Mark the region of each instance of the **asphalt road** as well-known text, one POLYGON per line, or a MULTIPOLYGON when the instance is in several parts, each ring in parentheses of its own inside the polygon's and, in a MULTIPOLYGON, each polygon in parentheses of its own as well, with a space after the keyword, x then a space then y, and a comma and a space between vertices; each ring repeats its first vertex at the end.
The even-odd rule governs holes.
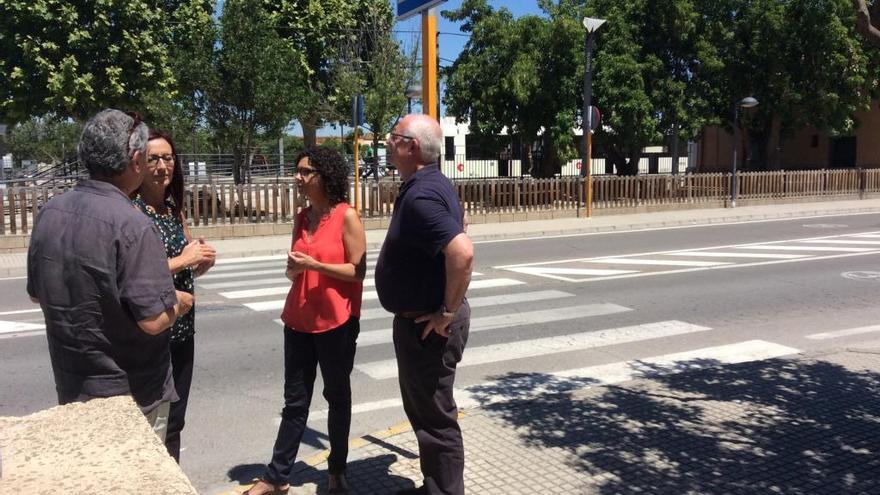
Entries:
MULTIPOLYGON (((771 358, 782 353, 833 348, 879 339, 877 300, 880 293, 880 219, 874 214, 829 217, 477 243, 476 272, 469 295, 473 308, 472 332, 457 379, 462 404, 469 405, 466 389, 512 373, 577 370, 692 351, 690 356, 721 363, 742 352, 771 358)), ((196 369, 183 445, 182 467, 202 493, 217 493, 229 488, 231 480, 259 474, 260 466, 268 460, 277 428, 282 394, 282 340, 278 306, 284 298, 283 260, 277 257, 222 262, 198 283, 196 369)), ((55 405, 55 395, 40 315, 26 298, 23 279, 0 280, 0 415, 23 415, 55 405)), ((400 405, 390 337, 391 319, 382 313, 368 283, 353 382, 355 410, 352 437, 388 427, 405 419, 400 405)), ((325 402, 316 394, 310 428, 300 452, 305 457, 326 447, 325 402)), ((370 269, 377 253, 369 253, 370 269)))

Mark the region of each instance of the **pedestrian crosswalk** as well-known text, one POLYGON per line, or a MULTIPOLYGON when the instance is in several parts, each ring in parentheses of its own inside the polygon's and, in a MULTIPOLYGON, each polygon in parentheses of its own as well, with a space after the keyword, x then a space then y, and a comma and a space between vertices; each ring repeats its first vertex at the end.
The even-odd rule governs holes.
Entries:
MULTIPOLYGON (((704 322, 682 320, 656 320, 642 315, 638 308, 594 297, 587 300, 572 292, 536 283, 555 274, 564 278, 610 279, 622 275, 749 265, 754 262, 791 262, 844 253, 848 255, 875 252, 872 244, 822 243, 823 237, 780 243, 750 244, 532 264, 510 267, 496 267, 475 273, 467 295, 472 311, 469 342, 459 367, 460 384, 455 397, 462 408, 511 397, 510 393, 526 393, 519 387, 503 391, 489 370, 528 375, 540 361, 541 375, 569 384, 607 384, 647 376, 784 356, 801 352, 798 347, 721 332, 704 322), (637 360, 626 359, 604 364, 590 364, 590 353, 609 348, 624 354, 637 347, 645 357, 637 360), (613 324, 620 318, 626 324, 613 324)), ((222 270, 197 280, 201 289, 215 291, 230 303, 267 316, 280 326, 284 324, 278 319, 291 283, 283 277, 284 256, 270 260, 277 268, 267 267, 267 260, 236 260, 220 266, 222 270)), ((392 316, 380 307, 373 282, 366 283, 353 379, 390 383, 398 376, 392 345, 392 316)), ((395 386, 381 386, 387 396, 354 402, 354 414, 401 407, 395 386)), ((804 337, 814 341, 880 331, 877 326, 804 337)), ((530 394, 540 393, 547 385, 538 381, 526 387, 530 394)), ((312 412, 310 422, 326 419, 326 409, 312 412)), ((369 273, 374 270, 377 252, 367 253, 369 273)), ((828 240, 865 242, 866 237, 836 238, 828 240)))
POLYGON ((751 267, 772 264, 810 261, 849 256, 880 254, 880 239, 880 232, 865 232, 856 234, 806 238, 772 242, 717 246, 685 250, 664 251, 586 258, 554 260, 499 266, 493 267, 499 270, 535 277, 539 277, 568 282, 593 282, 612 279, 640 277, 708 270, 751 267))

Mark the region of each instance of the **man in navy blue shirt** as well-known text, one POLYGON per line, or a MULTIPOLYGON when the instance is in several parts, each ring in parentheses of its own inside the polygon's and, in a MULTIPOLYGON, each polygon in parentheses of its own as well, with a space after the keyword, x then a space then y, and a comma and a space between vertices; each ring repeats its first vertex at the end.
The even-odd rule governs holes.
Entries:
POLYGON ((456 367, 462 356, 467 340, 470 321, 470 309, 465 297, 473 266, 473 246, 465 231, 460 201, 450 180, 442 174, 437 163, 443 138, 438 122, 425 115, 407 115, 395 128, 387 140, 391 163, 395 165, 404 181, 394 207, 394 212, 375 270, 376 289, 383 307, 394 314, 393 335, 403 405, 418 440, 424 486, 397 493, 463 494, 464 449, 453 392, 456 367))

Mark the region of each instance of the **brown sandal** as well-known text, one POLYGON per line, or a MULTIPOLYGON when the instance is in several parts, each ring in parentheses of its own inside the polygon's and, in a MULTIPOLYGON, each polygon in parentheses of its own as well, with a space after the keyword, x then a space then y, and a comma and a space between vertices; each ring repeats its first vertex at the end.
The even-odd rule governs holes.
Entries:
POLYGON ((242 493, 242 495, 287 495, 289 491, 290 486, 288 484, 280 485, 276 485, 265 480, 260 479, 249 489, 242 493), (271 490, 257 493, 258 492, 251 492, 261 483, 268 486, 271 490))

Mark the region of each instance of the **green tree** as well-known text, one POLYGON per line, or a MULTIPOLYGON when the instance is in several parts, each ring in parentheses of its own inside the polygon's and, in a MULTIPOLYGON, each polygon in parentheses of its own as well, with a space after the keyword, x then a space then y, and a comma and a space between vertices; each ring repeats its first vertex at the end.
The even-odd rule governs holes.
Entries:
POLYGON ((525 143, 534 143, 542 134, 545 145, 544 159, 538 164, 531 161, 531 146, 525 159, 531 165, 531 175, 539 177, 552 176, 559 171, 561 158, 576 154, 571 130, 575 122, 577 89, 579 85, 578 69, 583 59, 575 54, 581 45, 576 18, 557 15, 557 8, 548 2, 539 2, 550 18, 531 15, 515 19, 506 8, 493 9, 486 0, 465 0, 459 9, 443 12, 443 17, 463 23, 461 30, 471 35, 459 57, 445 73, 447 90, 443 100, 449 110, 460 121, 469 121, 471 133, 479 135, 497 135, 506 129, 509 135, 518 134, 525 143))
MULTIPOLYGON (((364 0, 358 13, 359 29, 366 41, 362 55, 365 67, 363 73, 364 82, 365 116, 366 124, 372 132, 373 159, 379 159, 375 151, 379 149, 379 143, 406 110, 405 88, 415 79, 415 68, 412 58, 407 57, 401 50, 399 43, 395 40, 391 31, 394 19, 389 3, 384 0, 364 0)), ((374 167, 374 176, 378 178, 378 167, 374 167)))
POLYGON ((780 150, 785 138, 808 125, 833 134, 845 134, 851 132, 857 124, 853 117, 856 111, 866 109, 876 95, 878 72, 878 50, 866 50, 866 43, 856 30, 855 13, 849 0, 816 0, 807 2, 798 0, 759 0, 748 2, 741 0, 717 1, 713 21, 719 26, 727 26, 718 30, 716 44, 720 47, 726 68, 716 85, 723 90, 722 106, 716 111, 727 123, 732 121, 734 103, 745 96, 754 96, 761 104, 751 111, 744 124, 743 136, 746 143, 752 144, 748 166, 754 169, 778 169, 780 165, 780 150))
POLYGON ((0 0, 0 122, 13 123, 24 120, 30 116, 50 113, 81 120, 103 107, 110 106, 131 109, 143 108, 152 95, 173 90, 174 80, 163 41, 169 28, 169 17, 165 11, 144 0, 118 1, 70 0, 36 0, 24 1, 0 0))
POLYGON ((53 115, 47 115, 42 117, 33 117, 18 123, 8 130, 5 140, 9 152, 13 155, 16 166, 20 166, 23 159, 55 165, 65 162, 69 158, 75 157, 76 147, 81 131, 81 125, 69 119, 59 118, 53 115))
POLYGON ((324 123, 348 119, 345 114, 350 113, 350 97, 359 82, 353 71, 352 62, 344 56, 353 52, 358 40, 356 28, 356 15, 358 3, 347 0, 265 0, 278 26, 284 26, 282 33, 301 57, 297 63, 289 66, 288 70, 300 74, 304 80, 300 87, 297 107, 293 115, 303 129, 305 144, 309 146, 315 145, 317 131, 324 123))
POLYGON ((705 125, 717 121, 716 111, 722 92, 714 85, 723 66, 717 49, 712 45, 701 8, 705 4, 714 3, 691 0, 617 2, 612 0, 597 0, 588 4, 584 12, 587 16, 607 19, 606 23, 598 33, 594 90, 597 103, 603 111, 603 122, 596 132, 596 140, 619 175, 633 175, 638 173, 638 165, 645 147, 669 141, 676 150, 679 140, 693 138, 705 125))
POLYGON ((858 31, 876 48, 880 48, 880 2, 874 0, 869 2, 868 0, 851 0, 856 10, 856 26, 858 31))
POLYGON ((216 132, 218 141, 232 150, 234 156, 233 175, 236 184, 242 181, 242 169, 250 165, 258 136, 278 137, 290 121, 302 96, 299 90, 303 85, 298 68, 302 66, 302 57, 278 31, 278 18, 266 9, 262 0, 225 0, 220 22, 219 41, 213 57, 212 75, 206 84, 207 119, 216 132))

